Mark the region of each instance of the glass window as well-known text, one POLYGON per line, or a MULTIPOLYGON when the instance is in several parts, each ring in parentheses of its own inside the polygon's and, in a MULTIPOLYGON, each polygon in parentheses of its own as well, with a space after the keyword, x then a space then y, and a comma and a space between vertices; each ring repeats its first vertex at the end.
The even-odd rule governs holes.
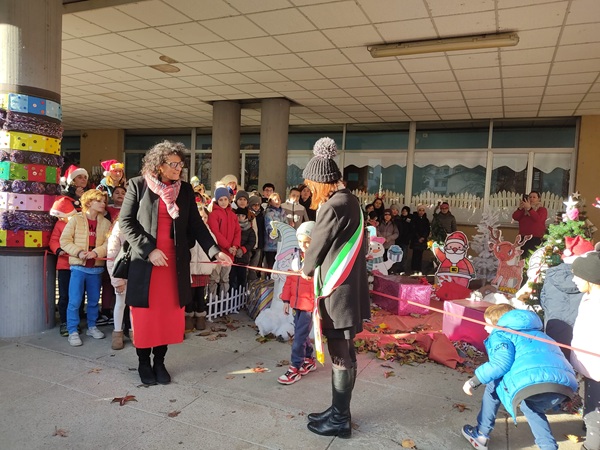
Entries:
POLYGON ((538 128, 494 128, 492 143, 492 148, 571 148, 575 146, 575 135, 576 131, 575 126, 552 126, 554 127, 538 128))
MULTIPOLYGON (((304 182, 304 178, 302 174, 304 169, 313 155, 312 156, 312 152, 296 152, 292 154, 288 153, 287 166, 287 174, 286 179, 287 187, 291 187, 300 185, 304 182)), ((339 161, 335 162, 339 165, 339 161)), ((284 195, 284 194, 280 192, 280 195, 284 195)))
POLYGON ((346 150, 376 150, 399 149, 408 149, 408 131, 384 132, 373 131, 371 132, 348 132, 346 136, 346 150))
POLYGON ((182 143, 189 149, 191 145, 191 134, 176 134, 172 135, 126 135, 125 140, 125 150, 148 150, 156 144, 165 140, 168 140, 182 143))
POLYGON ((142 166, 142 161, 145 154, 144 152, 125 152, 125 171, 127 179, 140 175, 141 170, 142 166))
POLYGON ((260 149, 260 134, 242 134, 240 137, 241 140, 240 145, 240 149, 247 150, 260 149))
POLYGON ((339 149, 341 149, 342 143, 342 131, 338 132, 325 132, 303 133, 290 133, 288 136, 288 150, 312 150, 313 147, 316 141, 325 136, 329 137, 335 141, 339 149))
POLYGON ((198 134, 196 137, 196 149, 199 150, 208 150, 212 149, 212 134, 198 134))
POLYGON ((413 182, 412 187, 413 195, 418 195, 427 192, 432 192, 441 196, 445 196, 465 193, 483 197, 485 188, 486 164, 487 153, 481 152, 421 152, 415 154, 415 163, 413 167, 413 182))
POLYGON ((534 163, 532 189, 543 193, 549 192, 562 197, 568 197, 569 190, 571 155, 566 153, 551 154, 545 153, 536 153, 534 156, 534 163))
POLYGON ((487 129, 477 129, 475 130, 417 130, 416 135, 416 140, 415 149, 474 149, 476 148, 487 149, 489 132, 487 129))
POLYGON ((347 187, 351 190, 358 190, 372 194, 380 191, 384 191, 388 190, 399 194, 403 194, 405 189, 406 175, 406 152, 374 153, 361 153, 347 152, 344 156, 344 163, 343 178, 347 183, 347 187))
POLYGON ((526 189, 527 166, 528 154, 494 154, 493 161, 491 187, 491 194, 498 193, 502 191, 517 193, 524 193, 526 189))
POLYGON ((79 134, 75 136, 63 136, 61 143, 61 154, 64 159, 62 170, 62 174, 71 164, 75 165, 79 167, 80 163, 80 157, 81 139, 79 134))
POLYGON ((212 154, 209 152, 196 152, 195 159, 195 167, 194 174, 199 178, 200 182, 204 184, 206 190, 211 192, 212 188, 212 179, 211 175, 212 163, 212 154))
POLYGON ((245 157, 244 176, 243 185, 245 191, 250 192, 253 190, 258 190, 259 163, 259 154, 254 154, 246 153, 245 157))

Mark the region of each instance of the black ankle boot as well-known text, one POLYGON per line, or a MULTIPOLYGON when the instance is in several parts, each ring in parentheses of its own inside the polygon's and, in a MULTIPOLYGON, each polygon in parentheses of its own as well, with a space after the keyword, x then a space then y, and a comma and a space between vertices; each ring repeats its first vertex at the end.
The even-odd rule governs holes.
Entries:
POLYGON ((341 438, 351 438, 351 422, 350 406, 353 384, 353 376, 351 368, 342 370, 334 367, 332 373, 333 394, 331 399, 333 400, 330 414, 325 420, 310 422, 307 427, 311 432, 325 436, 337 436, 341 438))
MULTIPOLYGON (((311 413, 307 416, 310 423, 311 422, 320 422, 326 420, 331 414, 333 407, 331 406, 324 411, 320 413, 311 413)), ((352 388, 354 388, 357 372, 357 366, 356 361, 351 369, 347 369, 351 372, 352 380, 352 388)), ((333 373, 332 376, 332 391, 334 390, 333 381, 333 373)), ((332 401, 333 404, 333 398, 332 401)))
POLYGON ((152 369, 150 360, 151 348, 136 348, 136 353, 137 353, 139 362, 138 371, 142 383, 146 385, 155 385, 157 382, 156 377, 152 369))
POLYGON ((157 382, 164 385, 171 383, 171 377, 165 366, 164 361, 167 350, 167 345, 162 345, 164 346, 154 347, 152 351, 154 355, 153 364, 153 371, 157 382))

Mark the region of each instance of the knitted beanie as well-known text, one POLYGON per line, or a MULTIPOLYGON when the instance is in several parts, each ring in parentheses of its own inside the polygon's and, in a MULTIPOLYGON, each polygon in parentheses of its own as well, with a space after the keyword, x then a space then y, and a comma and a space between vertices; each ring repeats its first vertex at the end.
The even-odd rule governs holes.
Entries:
POLYGON ((235 196, 235 199, 236 203, 238 199, 243 197, 244 198, 249 201, 249 196, 247 192, 243 190, 238 190, 235 196))
POLYGON ((594 251, 586 254, 575 259, 572 265, 572 271, 574 275, 591 283, 600 285, 600 253, 594 251))
POLYGON ((225 187, 221 187, 223 186, 216 188, 214 193, 214 197, 217 201, 222 197, 227 197, 228 199, 230 198, 230 194, 228 189, 225 187))
POLYGON ((248 207, 250 207, 256 204, 260 204, 259 205, 262 203, 262 199, 261 197, 256 195, 251 195, 248 201, 248 207))
POLYGON ((299 237, 302 235, 309 237, 311 237, 311 235, 315 225, 315 221, 310 221, 306 222, 303 222, 298 228, 296 232, 296 236, 299 237))
POLYGON ((327 136, 318 140, 315 144, 313 150, 314 156, 307 164, 303 172, 303 177, 314 182, 325 183, 333 183, 341 179, 342 175, 337 165, 333 159, 337 154, 337 147, 335 141, 327 136))

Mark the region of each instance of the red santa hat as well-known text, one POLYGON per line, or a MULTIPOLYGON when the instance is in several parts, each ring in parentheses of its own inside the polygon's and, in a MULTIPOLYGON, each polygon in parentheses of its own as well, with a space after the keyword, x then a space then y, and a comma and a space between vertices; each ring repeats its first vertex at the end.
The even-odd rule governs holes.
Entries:
POLYGON ((468 246, 468 240, 466 236, 463 232, 459 231, 455 231, 455 232, 450 233, 447 237, 445 241, 446 246, 453 243, 457 243, 462 245, 463 247, 467 248, 468 246))
POLYGON ((50 210, 50 215, 61 218, 67 218, 73 215, 77 212, 73 204, 73 200, 70 198, 65 196, 61 196, 54 202, 50 210))
POLYGON ((84 168, 78 168, 78 167, 74 165, 70 165, 66 170, 63 177, 61 177, 61 181, 67 183, 69 186, 74 179, 74 178, 80 175, 85 175, 86 178, 89 178, 88 173, 84 168))
POLYGON ((565 236, 565 249, 563 252, 562 258, 565 263, 572 263, 575 258, 586 253, 594 250, 594 246, 590 241, 585 239, 580 236, 573 237, 565 236))
POLYGON ((113 159, 111 160, 102 161, 101 164, 104 170, 103 175, 105 176, 109 176, 110 172, 114 170, 123 170, 124 168, 124 164, 119 162, 113 159))

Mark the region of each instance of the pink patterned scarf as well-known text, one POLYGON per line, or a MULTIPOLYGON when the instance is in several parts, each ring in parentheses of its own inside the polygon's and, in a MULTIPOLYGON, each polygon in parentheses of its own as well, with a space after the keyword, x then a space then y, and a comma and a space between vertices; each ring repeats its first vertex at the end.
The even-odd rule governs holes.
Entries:
POLYGON ((176 204, 176 200, 180 191, 181 183, 179 180, 175 181, 168 185, 163 183, 151 175, 145 174, 144 178, 150 190, 159 196, 166 204, 169 215, 174 219, 178 218, 179 214, 179 209, 176 204))

